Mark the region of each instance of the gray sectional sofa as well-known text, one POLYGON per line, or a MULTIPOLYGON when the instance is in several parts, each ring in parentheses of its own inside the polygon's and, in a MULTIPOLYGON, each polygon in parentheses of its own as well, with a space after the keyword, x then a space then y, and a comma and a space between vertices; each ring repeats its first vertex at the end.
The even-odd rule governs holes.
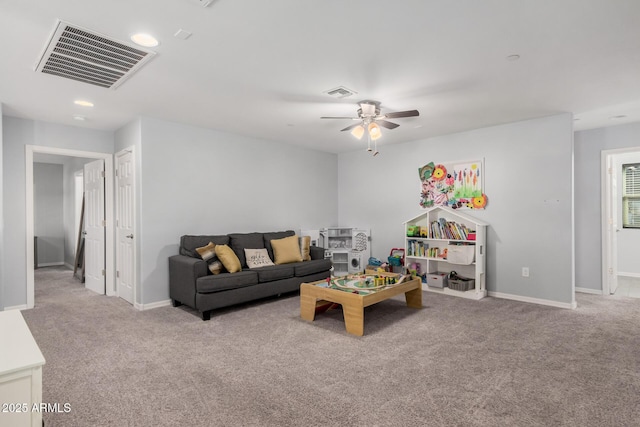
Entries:
POLYGON ((324 258, 324 249, 312 246, 310 250, 311 260, 293 263, 253 268, 247 266, 244 249, 259 249, 266 248, 272 261, 274 257, 271 240, 296 235, 293 230, 279 232, 253 233, 234 233, 226 235, 183 235, 180 240, 179 254, 169 258, 170 287, 170 297, 174 307, 184 304, 199 311, 203 320, 210 320, 211 310, 289 292, 298 291, 301 283, 322 280, 330 276, 331 261, 324 258), (209 271, 207 262, 200 257, 195 248, 205 247, 210 242, 219 245, 228 245, 239 259, 243 271, 233 273, 225 272, 214 275, 209 271))

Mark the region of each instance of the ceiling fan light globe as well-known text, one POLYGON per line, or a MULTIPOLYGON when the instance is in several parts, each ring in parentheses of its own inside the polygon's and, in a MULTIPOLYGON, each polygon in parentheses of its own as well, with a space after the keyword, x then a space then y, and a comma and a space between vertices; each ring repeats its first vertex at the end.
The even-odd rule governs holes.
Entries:
POLYGON ((374 122, 375 123, 370 123, 368 127, 369 134, 372 140, 374 140, 374 141, 378 139, 382 136, 381 131, 379 125, 374 122))
POLYGON ((361 139, 364 134, 364 128, 362 125, 358 125, 360 126, 355 127, 351 132, 352 135, 358 139, 361 139))

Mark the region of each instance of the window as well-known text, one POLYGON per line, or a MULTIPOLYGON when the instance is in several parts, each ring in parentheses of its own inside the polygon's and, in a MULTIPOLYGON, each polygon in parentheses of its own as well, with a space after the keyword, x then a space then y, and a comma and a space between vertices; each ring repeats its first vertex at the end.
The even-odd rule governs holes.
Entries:
POLYGON ((636 163, 634 164, 625 164, 622 166, 623 194, 622 202, 623 220, 623 228, 640 228, 640 163, 636 163))

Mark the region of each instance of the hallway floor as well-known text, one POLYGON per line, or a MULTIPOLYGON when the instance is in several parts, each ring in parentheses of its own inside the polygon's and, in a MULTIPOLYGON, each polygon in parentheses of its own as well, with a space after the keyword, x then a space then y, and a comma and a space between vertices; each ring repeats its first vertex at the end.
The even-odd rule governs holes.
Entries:
POLYGON ((618 276, 618 287, 615 293, 616 296, 622 296, 636 298, 640 298, 640 278, 636 277, 622 276, 618 276))

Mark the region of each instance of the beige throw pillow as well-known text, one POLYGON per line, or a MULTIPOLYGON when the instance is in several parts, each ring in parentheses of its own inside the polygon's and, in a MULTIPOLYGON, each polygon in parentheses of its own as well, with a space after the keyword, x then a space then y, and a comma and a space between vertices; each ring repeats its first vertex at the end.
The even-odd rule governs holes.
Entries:
POLYGON ((221 273, 223 268, 223 264, 217 259, 216 260, 208 264, 208 268, 212 274, 216 275, 221 273))
POLYGON ((207 262, 209 271, 215 275, 220 273, 222 271, 223 265, 216 257, 215 249, 216 245, 210 241, 206 246, 195 249, 202 259, 207 262))
POLYGON ((266 247, 261 249, 244 249, 247 266, 250 268, 255 268, 274 265, 273 261, 269 257, 266 247))
POLYGON ((284 238, 271 240, 271 244, 274 252, 275 264, 284 264, 302 261, 300 247, 297 235, 284 238))
POLYGON ((311 260, 310 251, 310 243, 311 239, 310 236, 301 236, 299 244, 300 244, 301 256, 303 261, 307 261, 311 260))
POLYGON ((212 258, 216 255, 215 250, 215 244, 211 242, 209 242, 206 246, 197 248, 195 249, 196 251, 200 256, 203 260, 207 261, 212 258))
POLYGON ((229 273, 233 273, 241 271, 241 266, 240 262, 238 258, 231 248, 227 245, 216 245, 215 249, 215 253, 229 273))

